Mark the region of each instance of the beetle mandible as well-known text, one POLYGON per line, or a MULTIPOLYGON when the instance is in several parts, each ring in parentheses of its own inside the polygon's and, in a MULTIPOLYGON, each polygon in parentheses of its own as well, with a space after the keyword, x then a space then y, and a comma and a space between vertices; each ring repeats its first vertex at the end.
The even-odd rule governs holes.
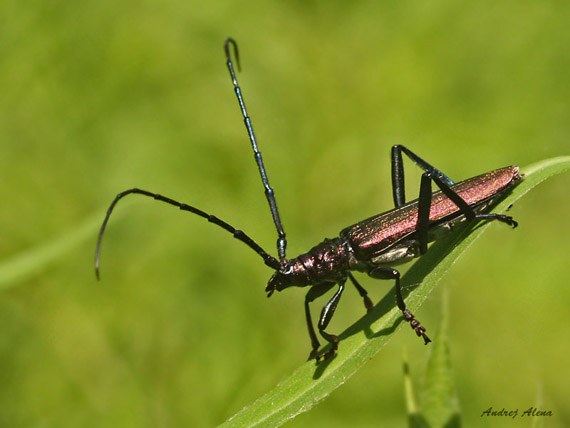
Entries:
POLYGON ((217 217, 195 207, 155 193, 136 188, 123 191, 115 197, 107 211, 98 236, 95 258, 95 272, 99 279, 99 263, 102 240, 109 218, 118 201, 130 194, 143 195, 193 213, 226 230, 257 253, 274 272, 265 289, 267 296, 290 287, 310 287, 305 297, 304 306, 311 346, 310 359, 332 358, 338 350, 339 337, 325 331, 333 316, 348 279, 362 297, 367 311, 372 310, 373 304, 366 291, 355 278, 351 271, 363 272, 376 279, 391 279, 395 281, 396 302, 405 319, 426 345, 431 341, 426 334, 426 330, 408 309, 402 296, 399 272, 393 266, 425 254, 429 243, 450 232, 456 224, 466 221, 479 220, 487 221, 496 220, 516 228, 517 223, 511 216, 485 212, 487 208, 507 193, 523 178, 516 166, 505 167, 457 183, 402 145, 393 145, 391 153, 392 187, 395 208, 357 223, 342 230, 337 237, 325 240, 305 253, 291 259, 286 258, 287 241, 277 206, 274 191, 270 184, 234 68, 230 47, 233 47, 234 56, 239 70, 239 55, 236 42, 230 37, 225 41, 224 48, 228 68, 239 104, 278 236, 277 243, 278 260, 270 255, 245 233, 217 217), (406 202, 404 185, 403 153, 423 170, 418 199, 406 202), (336 291, 322 309, 317 326, 320 334, 330 345, 328 351, 319 353, 320 346, 311 317, 309 304, 337 285, 336 291), (432 193, 432 181, 440 190, 432 193))

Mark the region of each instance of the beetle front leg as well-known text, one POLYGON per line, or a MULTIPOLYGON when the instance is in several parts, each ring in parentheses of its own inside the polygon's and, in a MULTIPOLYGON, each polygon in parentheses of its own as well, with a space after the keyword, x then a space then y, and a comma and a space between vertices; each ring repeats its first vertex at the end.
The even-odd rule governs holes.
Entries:
POLYGON ((317 362, 319 362, 321 358, 328 359, 334 356, 338 348, 338 344, 339 340, 338 336, 325 332, 324 330, 330 322, 343 292, 346 279, 345 279, 338 283, 339 287, 338 290, 322 309, 319 319, 318 326, 319 332, 323 338, 331 344, 331 348, 329 351, 317 354, 319 344, 313 329, 308 307, 308 303, 328 291, 335 283, 331 283, 325 287, 319 286, 313 287, 307 294, 305 302, 306 302, 306 307, 307 320, 313 348, 311 353, 309 359, 316 358, 317 362))
POLYGON ((405 320, 410 323, 410 325, 416 333, 418 337, 422 337, 426 345, 432 340, 425 334, 426 330, 415 318, 414 314, 409 311, 406 306, 402 295, 400 283, 400 274, 398 270, 386 267, 377 267, 368 272, 369 276, 378 279, 394 279, 396 283, 395 285, 396 293, 396 299, 398 307, 402 312, 405 320))
POLYGON ((311 287, 307 293, 305 299, 304 305, 305 309, 306 321, 311 342, 312 349, 308 359, 318 358, 318 351, 320 344, 316 335, 311 316, 310 311, 309 303, 310 303, 328 291, 335 283, 330 283, 320 284, 316 286, 311 287))
POLYGON ((319 333, 331 344, 331 348, 328 352, 320 354, 316 356, 317 362, 322 358, 327 359, 331 358, 335 355, 338 348, 338 344, 339 340, 338 336, 325 332, 324 330, 330 322, 343 292, 346 279, 339 283, 339 287, 337 291, 322 309, 318 325, 319 333))

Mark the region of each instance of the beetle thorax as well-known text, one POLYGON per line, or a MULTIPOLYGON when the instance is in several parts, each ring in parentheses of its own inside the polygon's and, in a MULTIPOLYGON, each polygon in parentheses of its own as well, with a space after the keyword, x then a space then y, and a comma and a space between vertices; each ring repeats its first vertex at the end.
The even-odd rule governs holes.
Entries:
POLYGON ((291 286, 302 287, 327 282, 339 282, 345 280, 349 267, 349 250, 345 241, 340 238, 326 239, 322 242, 307 252, 293 259, 288 260, 283 263, 281 268, 273 274, 267 285, 266 290, 269 296, 275 291, 280 291, 291 286))

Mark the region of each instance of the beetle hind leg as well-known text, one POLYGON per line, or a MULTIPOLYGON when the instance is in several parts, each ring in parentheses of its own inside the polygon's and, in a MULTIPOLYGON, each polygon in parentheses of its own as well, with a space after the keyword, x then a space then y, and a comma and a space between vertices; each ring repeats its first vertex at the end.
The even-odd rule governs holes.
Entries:
POLYGON ((435 176, 439 178, 439 180, 449 187, 455 183, 449 177, 405 147, 401 145, 394 145, 391 150, 392 180, 393 197, 396 208, 403 206, 406 202, 405 191, 405 187, 404 170, 402 154, 403 152, 407 156, 423 170, 431 176, 435 176))
POLYGON ((369 276, 378 279, 394 279, 396 283, 395 285, 397 306, 402 311, 405 321, 409 322, 411 327, 415 332, 417 336, 423 338, 425 345, 426 345, 432 341, 426 334, 426 330, 416 318, 413 313, 408 310, 402 295, 400 281, 400 273, 395 269, 384 267, 378 267, 368 272, 369 276))
POLYGON ((513 217, 501 214, 491 213, 489 214, 480 214, 476 215, 476 218, 482 220, 488 220, 486 221, 496 220, 506 224, 513 227, 513 229, 517 227, 518 226, 518 222, 513 219, 513 217))

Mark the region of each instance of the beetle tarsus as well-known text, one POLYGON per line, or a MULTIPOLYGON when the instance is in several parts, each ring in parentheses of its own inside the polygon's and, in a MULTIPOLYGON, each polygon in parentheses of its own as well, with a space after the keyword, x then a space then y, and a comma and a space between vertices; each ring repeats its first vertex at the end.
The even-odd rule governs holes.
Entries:
POLYGON ((413 313, 411 313, 407 308, 402 311, 405 320, 410 323, 411 328, 415 331, 418 337, 422 337, 424 340, 424 344, 426 345, 431 342, 432 342, 430 338, 425 334, 426 330, 415 317, 413 313))
POLYGON ((506 223, 510 225, 514 228, 513 229, 517 227, 519 223, 512 218, 513 217, 507 216, 508 218, 508 222, 506 223))
POLYGON ((311 357, 309 358, 315 358, 317 363, 319 363, 322 358, 325 362, 326 361, 335 357, 338 347, 339 340, 338 336, 334 335, 330 335, 332 339, 333 340, 329 343, 331 344, 331 349, 326 352, 323 352, 319 354, 315 354, 317 350, 313 350, 313 352, 311 352, 311 357))
POLYGON ((505 215, 498 214, 496 218, 498 220, 508 225, 513 227, 513 229, 517 227, 518 226, 518 222, 513 219, 513 217, 505 215))
POLYGON ((317 358, 318 354, 318 348, 316 349, 312 349, 308 358, 307 361, 309 361, 317 358))

